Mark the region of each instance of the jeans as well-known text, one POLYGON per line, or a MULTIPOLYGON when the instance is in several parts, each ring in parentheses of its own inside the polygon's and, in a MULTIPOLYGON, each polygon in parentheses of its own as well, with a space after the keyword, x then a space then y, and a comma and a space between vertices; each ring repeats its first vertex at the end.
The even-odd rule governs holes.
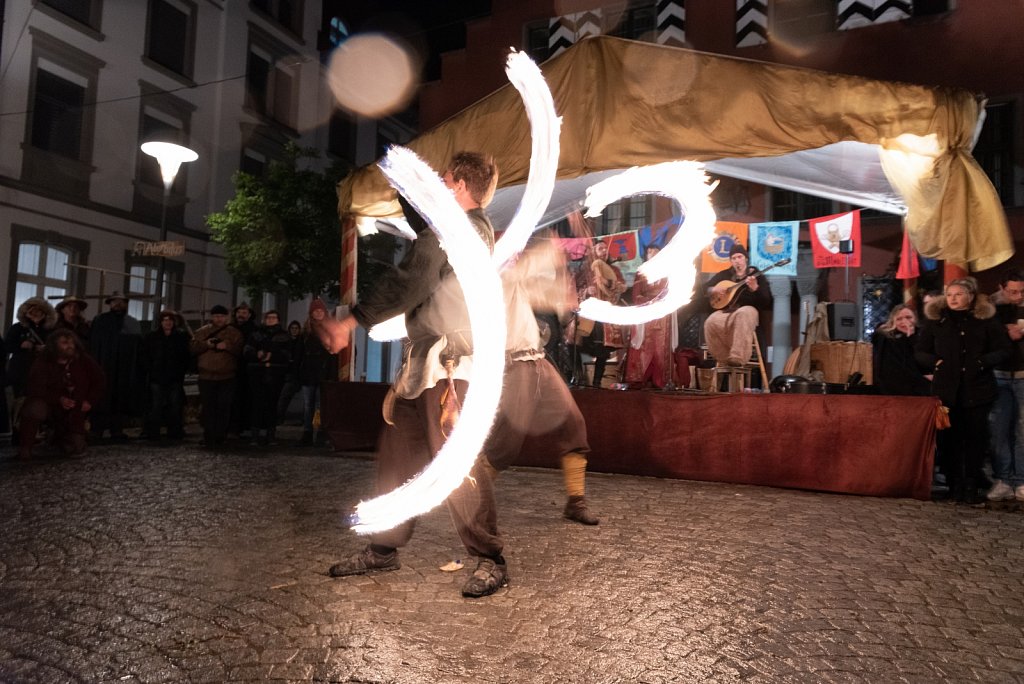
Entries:
POLYGON ((166 425, 168 438, 179 439, 184 436, 183 424, 184 390, 182 383, 175 383, 164 385, 157 383, 150 383, 151 394, 150 407, 144 426, 144 434, 157 438, 160 434, 161 426, 166 425))
POLYGON ((996 378, 998 393, 989 416, 992 450, 993 477, 1015 487, 1024 485, 1024 379, 996 378))
POLYGON ((320 408, 320 400, 319 384, 312 385, 302 385, 303 407, 303 428, 304 432, 313 432, 313 422, 315 411, 320 408))

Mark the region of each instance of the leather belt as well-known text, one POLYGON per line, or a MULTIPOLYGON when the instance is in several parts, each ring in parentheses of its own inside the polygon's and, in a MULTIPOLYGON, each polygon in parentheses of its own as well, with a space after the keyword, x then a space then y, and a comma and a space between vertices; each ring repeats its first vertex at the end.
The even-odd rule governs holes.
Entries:
POLYGON ((515 361, 543 357, 544 355, 544 350, 528 349, 519 351, 506 353, 506 361, 515 361))

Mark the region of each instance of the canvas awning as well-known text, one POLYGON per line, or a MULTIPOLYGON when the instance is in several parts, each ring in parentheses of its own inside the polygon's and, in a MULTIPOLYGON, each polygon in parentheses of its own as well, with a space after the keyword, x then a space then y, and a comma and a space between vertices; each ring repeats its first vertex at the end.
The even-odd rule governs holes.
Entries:
MULTIPOLYGON (((554 221, 584 197, 584 189, 606 175, 628 167, 681 159, 705 162, 711 172, 902 214, 913 244, 921 254, 982 270, 1006 261, 1014 252, 1003 208, 992 184, 970 153, 984 102, 966 90, 888 82, 759 62, 603 36, 585 39, 541 66, 563 123, 557 186, 547 214, 554 221)), ((502 229, 512 217, 530 166, 530 128, 518 92, 508 84, 413 140, 408 146, 440 171, 456 150, 479 150, 493 154, 501 172, 498 194, 489 210, 497 228, 502 229)), ((394 193, 374 164, 349 175, 339 186, 339 212, 381 218, 400 215, 394 193)))

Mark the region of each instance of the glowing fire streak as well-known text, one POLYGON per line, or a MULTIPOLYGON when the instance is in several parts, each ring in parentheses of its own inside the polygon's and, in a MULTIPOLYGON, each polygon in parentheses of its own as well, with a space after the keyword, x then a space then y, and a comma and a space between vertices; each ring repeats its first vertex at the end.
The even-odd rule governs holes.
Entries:
POLYGON ((353 529, 361 534, 387 530, 440 504, 463 482, 482 448, 496 413, 502 385, 506 330, 501 280, 491 262, 489 251, 450 192, 432 169, 408 149, 393 146, 380 165, 381 170, 395 188, 406 197, 437 234, 459 282, 473 284, 464 290, 474 342, 473 366, 459 421, 436 458, 413 479, 387 494, 358 504, 353 521, 353 529))
MULTIPOLYGON (((513 51, 507 59, 506 73, 510 81, 520 94, 530 123, 532 144, 530 170, 524 192, 514 217, 496 244, 492 258, 495 265, 501 268, 515 255, 523 250, 549 203, 554 187, 560 149, 560 136, 561 120, 556 114, 550 90, 539 68, 525 53, 513 51)), ((400 316, 371 327, 369 338, 381 342, 400 339, 406 336, 404 317, 400 316)))
POLYGON ((681 205, 685 219, 683 226, 658 254, 637 270, 650 281, 667 279, 666 293, 661 298, 642 305, 624 307, 593 298, 581 302, 579 313, 583 318, 615 324, 635 325, 669 315, 690 301, 696 276, 695 260, 713 239, 716 218, 709 197, 715 185, 709 185, 702 165, 692 162, 668 162, 646 167, 635 167, 589 188, 587 192, 587 217, 597 216, 609 203, 631 195, 645 193, 659 194, 675 200, 681 205))
POLYGON ((560 136, 561 120, 556 114, 550 90, 539 68, 525 53, 512 51, 507 60, 506 73, 513 86, 519 91, 530 122, 532 145, 530 168, 525 189, 515 215, 495 247, 492 259, 496 266, 502 267, 514 256, 524 249, 549 203, 553 192, 560 150, 560 136))

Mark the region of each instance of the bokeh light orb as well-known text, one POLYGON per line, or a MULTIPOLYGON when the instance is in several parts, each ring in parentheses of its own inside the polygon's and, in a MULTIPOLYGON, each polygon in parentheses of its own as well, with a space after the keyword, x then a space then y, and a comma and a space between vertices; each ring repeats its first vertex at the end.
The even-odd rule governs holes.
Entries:
POLYGON ((382 34, 370 33, 353 36, 346 40, 332 53, 327 73, 330 88, 339 106, 348 111, 370 118, 379 118, 403 109, 409 101, 415 89, 414 61, 408 51, 392 38, 382 34))

